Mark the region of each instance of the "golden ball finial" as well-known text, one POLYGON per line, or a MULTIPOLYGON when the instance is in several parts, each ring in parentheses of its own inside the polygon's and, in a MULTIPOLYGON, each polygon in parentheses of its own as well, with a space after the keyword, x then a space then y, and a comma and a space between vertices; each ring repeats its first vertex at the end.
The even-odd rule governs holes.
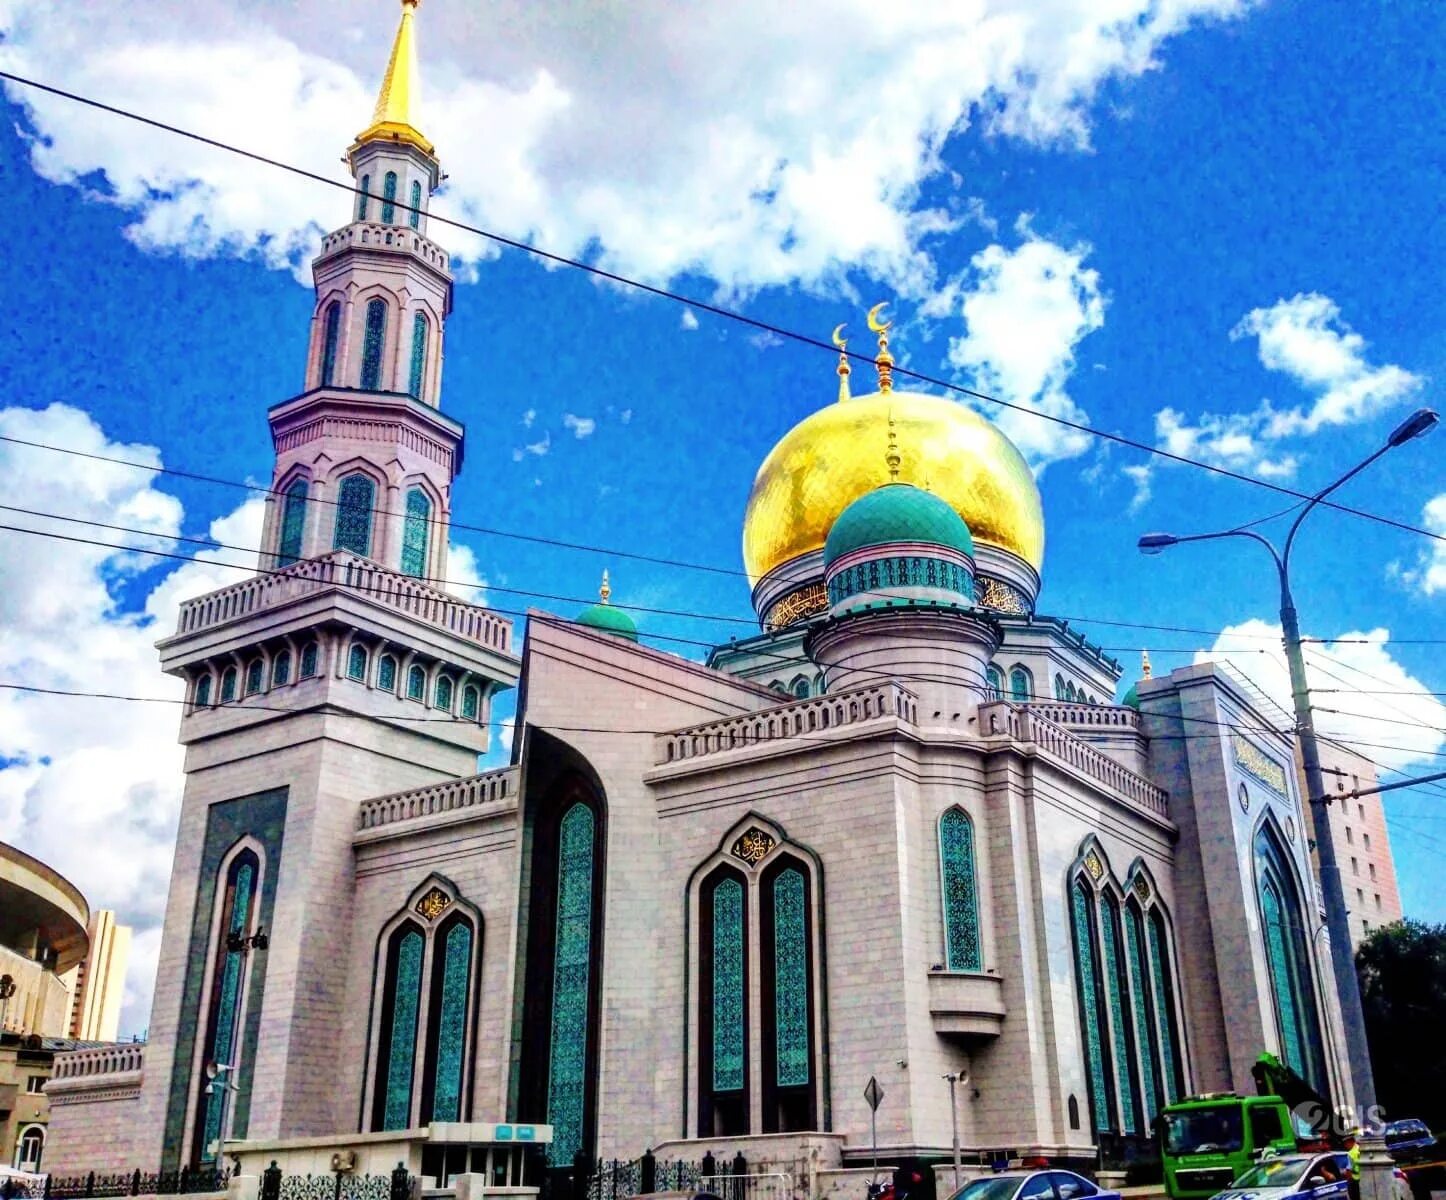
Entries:
POLYGON ((608 570, 605 568, 602 573, 602 577, 599 591, 600 603, 604 605, 609 604, 611 592, 608 570))
POLYGON ((1148 649, 1142 649, 1142 678, 1147 679, 1152 678, 1152 669, 1148 649))
POLYGON ((882 302, 873 306, 868 312, 867 319, 870 330, 877 333, 879 350, 875 360, 878 373, 880 393, 887 394, 893 390, 892 371, 894 360, 890 352, 887 334, 892 325, 892 321, 880 321, 879 315, 889 302, 882 302))

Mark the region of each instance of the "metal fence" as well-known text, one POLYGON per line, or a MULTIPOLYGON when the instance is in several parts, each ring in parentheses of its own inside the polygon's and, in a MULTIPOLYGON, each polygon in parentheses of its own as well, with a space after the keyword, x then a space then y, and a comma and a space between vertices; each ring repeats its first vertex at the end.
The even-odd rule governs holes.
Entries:
POLYGON ((91 1198, 148 1195, 171 1195, 221 1192, 226 1190, 229 1176, 225 1170, 207 1169, 187 1169, 148 1172, 137 1169, 130 1172, 114 1173, 95 1173, 66 1177, 46 1175, 44 1182, 18 1186, 7 1194, 16 1197, 44 1198, 48 1200, 87 1200, 91 1198))
POLYGON ((636 1160, 601 1161, 587 1180, 584 1200, 625 1200, 658 1192, 701 1192, 727 1200, 795 1200, 795 1176, 788 1171, 767 1167, 752 1171, 741 1152, 730 1159, 718 1159, 709 1153, 700 1162, 658 1159, 649 1151, 636 1160))

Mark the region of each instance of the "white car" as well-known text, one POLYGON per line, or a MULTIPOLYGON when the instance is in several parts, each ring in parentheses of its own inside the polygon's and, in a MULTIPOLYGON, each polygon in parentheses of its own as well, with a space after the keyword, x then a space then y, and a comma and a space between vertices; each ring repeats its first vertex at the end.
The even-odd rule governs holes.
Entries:
POLYGON ((1216 1194, 1211 1200, 1337 1200, 1347 1200, 1350 1188, 1350 1159, 1346 1153, 1334 1152, 1321 1154, 1296 1154, 1264 1159, 1244 1171, 1229 1188, 1216 1194))

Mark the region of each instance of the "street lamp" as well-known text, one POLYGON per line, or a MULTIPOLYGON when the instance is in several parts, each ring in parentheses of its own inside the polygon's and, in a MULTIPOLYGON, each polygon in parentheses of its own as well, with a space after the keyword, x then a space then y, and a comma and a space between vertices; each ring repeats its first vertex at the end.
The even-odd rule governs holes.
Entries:
POLYGON ((1249 538, 1263 545, 1270 553, 1277 569, 1280 589, 1280 616, 1314 831, 1333 962, 1333 970, 1355 1090, 1356 1113, 1369 1113, 1376 1102, 1359 988, 1354 967, 1345 895, 1336 858, 1327 806, 1331 801, 1323 780, 1306 676, 1297 613, 1289 581, 1290 556, 1298 530, 1308 514, 1326 497, 1387 452, 1430 431, 1439 421, 1437 413, 1423 408, 1401 423, 1374 453, 1306 501, 1287 532, 1282 551, 1253 529, 1239 528, 1212 533, 1180 536, 1159 532, 1146 534, 1138 540, 1138 549, 1150 555, 1182 543, 1233 537, 1249 538))
POLYGON ((956 1192, 960 1185, 961 1154, 957 1110, 956 1085, 968 1083, 969 1076, 967 1072, 948 1072, 941 1077, 949 1084, 950 1094, 953 1158, 953 1186, 956 1192))

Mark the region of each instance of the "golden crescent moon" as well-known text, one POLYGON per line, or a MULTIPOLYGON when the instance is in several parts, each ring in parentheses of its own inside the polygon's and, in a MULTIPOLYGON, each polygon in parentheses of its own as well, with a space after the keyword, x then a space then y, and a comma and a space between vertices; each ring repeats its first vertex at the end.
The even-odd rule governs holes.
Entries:
POLYGON ((832 341, 835 346, 841 349, 846 349, 847 340, 841 336, 845 326, 842 322, 834 330, 832 334, 832 341))
POLYGON ((869 329, 876 333, 881 333, 892 327, 892 321, 882 322, 878 321, 878 314, 887 307, 889 302, 882 302, 869 309, 867 319, 869 329))

